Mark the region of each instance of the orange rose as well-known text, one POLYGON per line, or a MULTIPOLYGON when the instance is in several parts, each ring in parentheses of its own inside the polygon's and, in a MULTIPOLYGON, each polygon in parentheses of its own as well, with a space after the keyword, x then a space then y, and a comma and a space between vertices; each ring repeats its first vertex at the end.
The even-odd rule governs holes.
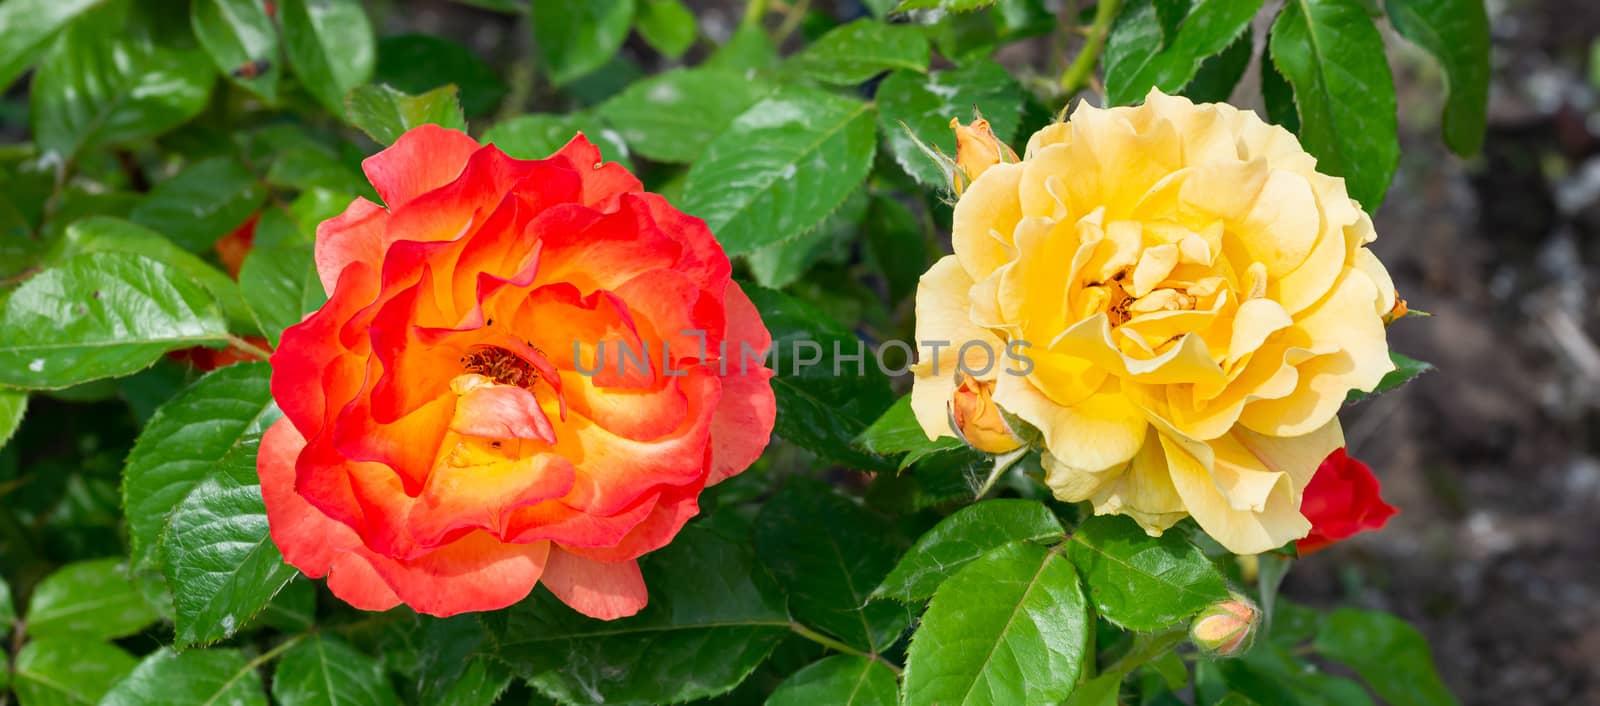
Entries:
POLYGON ((751 301, 731 279, 729 261, 701 220, 680 213, 616 163, 601 163, 598 149, 580 135, 548 160, 516 160, 457 131, 423 125, 362 165, 387 208, 361 198, 317 229, 316 265, 330 300, 303 322, 285 331, 273 360, 272 391, 285 416, 262 439, 258 466, 273 539, 289 562, 356 607, 379 611, 402 603, 436 616, 502 608, 523 599, 539 581, 573 609, 604 620, 630 615, 646 605, 646 588, 634 559, 667 543, 697 510, 700 490, 747 468, 767 445, 776 412, 767 370, 740 349, 765 354, 771 339, 751 301), (619 349, 650 352, 650 366, 616 366, 619 349))

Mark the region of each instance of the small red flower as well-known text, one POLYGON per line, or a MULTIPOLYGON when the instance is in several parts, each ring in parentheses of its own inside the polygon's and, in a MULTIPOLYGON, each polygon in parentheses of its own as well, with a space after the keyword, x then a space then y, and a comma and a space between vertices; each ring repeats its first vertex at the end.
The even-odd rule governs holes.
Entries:
POLYGON ((1367 465, 1348 456, 1344 447, 1332 452, 1322 463, 1306 487, 1301 505, 1301 513, 1313 524, 1310 534, 1296 542, 1297 551, 1304 556, 1363 531, 1380 529, 1398 511, 1381 499, 1379 482, 1367 465))

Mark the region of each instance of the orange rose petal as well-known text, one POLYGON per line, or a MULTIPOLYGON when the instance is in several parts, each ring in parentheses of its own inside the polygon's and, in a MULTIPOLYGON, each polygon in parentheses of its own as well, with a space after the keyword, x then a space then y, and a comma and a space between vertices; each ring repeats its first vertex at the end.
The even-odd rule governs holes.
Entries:
POLYGON ((722 397, 712 419, 712 466, 707 485, 712 485, 741 472, 758 458, 771 439, 750 435, 750 429, 771 429, 775 421, 775 404, 769 381, 774 371, 762 366, 762 361, 771 346, 771 337, 754 305, 737 283, 729 282, 725 298, 727 326, 725 359, 727 367, 722 379, 722 397), (741 367, 742 352, 746 346, 754 351, 741 367))
POLYGON ((647 604, 648 598, 645 584, 637 563, 631 560, 615 563, 597 562, 556 549, 551 552, 543 583, 556 597, 578 612, 597 619, 608 620, 634 615, 647 604))
POLYGON ((618 163, 612 162, 602 164, 601 151, 580 132, 549 159, 569 164, 583 178, 583 204, 592 206, 623 193, 639 192, 642 188, 641 182, 618 163))
MULTIPOLYGON (((503 540, 511 538, 506 530, 512 513, 517 509, 562 497, 572 488, 574 475, 570 461, 553 454, 543 453, 528 458, 474 463, 472 459, 462 459, 459 466, 454 464, 455 459, 441 463, 428 479, 428 485, 412 507, 407 518, 408 529, 420 544, 434 545, 446 542, 453 532, 459 535, 463 529, 483 529, 503 540)), ((470 455, 471 442, 463 442, 463 447, 451 455, 470 455)))
POLYGON ((362 162, 362 169, 390 210, 398 209, 419 196, 450 183, 459 175, 470 157, 479 149, 479 144, 465 133, 425 123, 401 135, 394 144, 362 162))
POLYGON ((565 547, 597 547, 612 546, 623 540, 633 529, 649 518, 659 500, 660 491, 639 497, 635 502, 615 513, 604 515, 584 511, 557 501, 549 501, 530 507, 519 508, 514 511, 508 524, 510 529, 508 541, 520 543, 548 540, 565 547))
POLYGON ((596 546, 575 545, 565 546, 567 551, 596 561, 615 562, 633 559, 666 545, 688 521, 698 513, 698 496, 704 486, 696 485, 671 489, 662 493, 647 516, 619 539, 596 546))
POLYGON ((357 554, 348 552, 338 555, 328 575, 328 588, 340 599, 361 610, 382 611, 390 609, 401 603, 401 599, 377 572, 370 562, 357 554))
POLYGON ((454 415, 449 425, 450 430, 464 435, 494 439, 536 439, 553 444, 555 435, 550 421, 543 411, 536 396, 527 389, 507 385, 470 383, 471 387, 464 390, 455 405, 454 415))
POLYGON ((389 558, 363 548, 358 550, 401 600, 417 611, 438 617, 447 617, 465 612, 498 610, 527 597, 544 572, 550 549, 549 543, 507 544, 482 531, 477 530, 452 543, 416 558, 400 560, 389 558))
POLYGON ((320 280, 327 294, 332 297, 341 276, 352 263, 367 263, 372 274, 377 274, 383 260, 383 236, 390 213, 368 199, 357 197, 340 215, 319 224, 316 230, 314 259, 320 280))
POLYGON ((281 550, 287 562, 312 578, 318 578, 327 574, 337 556, 361 541, 348 525, 334 521, 296 493, 296 459, 307 443, 288 418, 277 420, 264 434, 259 447, 257 468, 273 541, 281 550))

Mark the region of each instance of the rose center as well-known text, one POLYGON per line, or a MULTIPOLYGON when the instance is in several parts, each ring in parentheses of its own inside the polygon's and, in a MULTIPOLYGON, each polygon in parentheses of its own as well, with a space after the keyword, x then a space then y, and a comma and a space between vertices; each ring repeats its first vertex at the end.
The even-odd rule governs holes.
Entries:
POLYGON ((531 388, 539 379, 539 372, 532 364, 510 351, 497 346, 477 346, 460 358, 464 371, 481 375, 501 384, 525 388, 531 388))

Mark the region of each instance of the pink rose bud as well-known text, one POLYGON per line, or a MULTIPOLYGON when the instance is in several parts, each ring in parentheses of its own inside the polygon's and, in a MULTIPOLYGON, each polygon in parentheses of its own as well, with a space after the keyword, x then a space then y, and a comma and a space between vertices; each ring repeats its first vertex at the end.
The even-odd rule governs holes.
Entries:
POLYGON ((1218 657, 1236 657, 1247 651, 1252 644, 1261 619, 1259 608, 1249 598, 1234 592, 1229 599, 1212 605, 1200 613, 1192 623, 1190 632, 1191 640, 1207 654, 1218 657))
POLYGON ((1024 443, 1011 429, 1000 409, 992 400, 993 382, 980 380, 972 377, 965 377, 954 393, 950 407, 951 424, 957 435, 973 448, 992 455, 1007 453, 1021 447, 1024 443))

